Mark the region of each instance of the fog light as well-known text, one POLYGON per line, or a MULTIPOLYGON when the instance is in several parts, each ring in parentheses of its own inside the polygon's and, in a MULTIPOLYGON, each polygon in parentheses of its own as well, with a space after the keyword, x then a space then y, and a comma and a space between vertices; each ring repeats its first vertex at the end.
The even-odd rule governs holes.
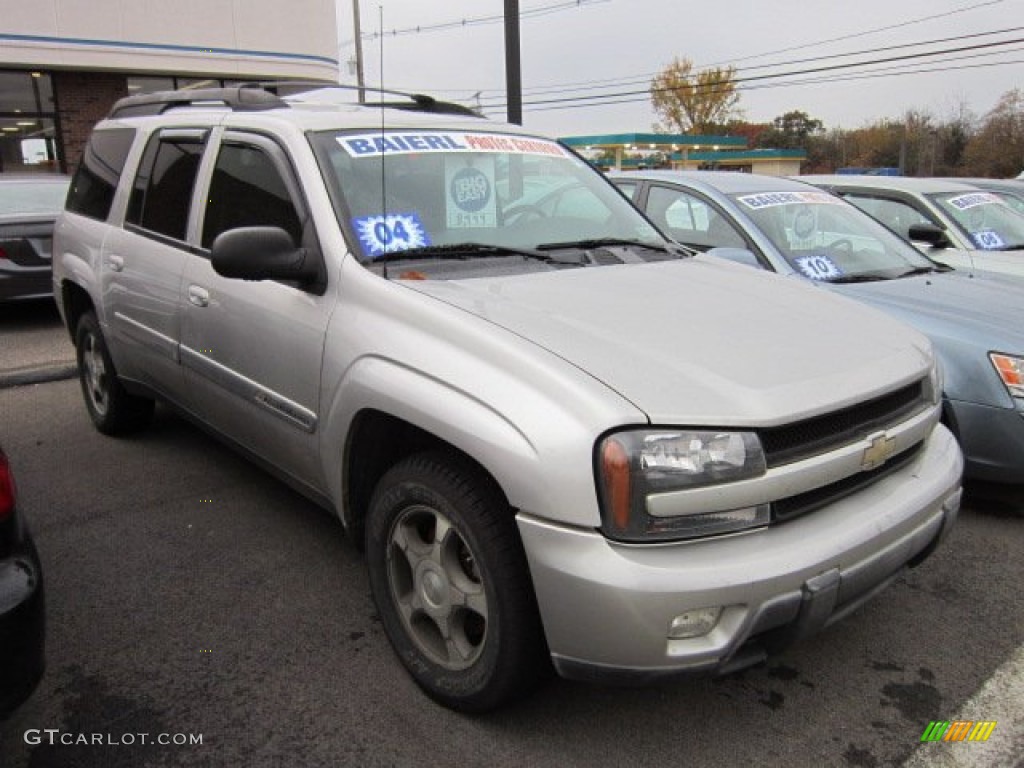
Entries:
POLYGON ((684 639, 698 637, 708 634, 716 625, 723 609, 719 606, 696 609, 677 616, 671 621, 668 634, 669 639, 684 639))

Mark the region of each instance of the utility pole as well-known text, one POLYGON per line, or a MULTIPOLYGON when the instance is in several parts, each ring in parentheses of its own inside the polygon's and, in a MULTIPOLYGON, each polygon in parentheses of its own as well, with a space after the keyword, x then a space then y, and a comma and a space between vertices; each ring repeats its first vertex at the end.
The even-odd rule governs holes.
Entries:
POLYGON ((519 8, 519 0, 505 0, 504 7, 506 70, 507 107, 507 121, 518 125, 522 125, 522 97, 520 51, 519 8))
POLYGON ((354 26, 356 65, 356 72, 358 89, 358 99, 359 103, 365 103, 365 85, 363 59, 361 30, 359 0, 352 0, 354 26))

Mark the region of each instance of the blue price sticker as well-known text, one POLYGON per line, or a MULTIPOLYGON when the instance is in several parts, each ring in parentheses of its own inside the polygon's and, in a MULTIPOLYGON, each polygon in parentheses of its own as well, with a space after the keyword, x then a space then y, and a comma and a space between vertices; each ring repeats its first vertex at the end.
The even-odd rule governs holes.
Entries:
POLYGON ((353 219, 353 224, 365 254, 371 257, 375 257, 414 248, 430 245, 431 241, 418 214, 413 212, 409 213, 364 216, 353 219))
POLYGON ((822 255, 797 257, 794 262, 798 269, 807 277, 814 280, 831 280, 842 276, 842 271, 829 257, 822 255))
POLYGON ((981 230, 983 231, 972 232, 970 236, 979 249, 988 250, 997 250, 1005 247, 1005 243, 997 232, 990 230, 981 230))

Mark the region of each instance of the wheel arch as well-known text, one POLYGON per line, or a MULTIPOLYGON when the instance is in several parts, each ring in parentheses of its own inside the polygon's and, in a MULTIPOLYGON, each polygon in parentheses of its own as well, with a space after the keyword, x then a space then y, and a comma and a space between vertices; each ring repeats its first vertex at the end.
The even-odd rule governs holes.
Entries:
POLYGON ((87 290, 71 280, 64 280, 61 284, 61 303, 63 308, 66 328, 74 344, 78 323, 83 314, 90 311, 96 312, 96 306, 87 290))
POLYGON ((390 468, 409 456, 430 451, 447 454, 471 469, 480 480, 490 485, 511 511, 512 506, 498 479, 473 457, 445 439, 399 417, 374 408, 366 408, 354 416, 343 450, 342 495, 342 520, 355 544, 362 549, 364 537, 366 517, 373 492, 380 479, 390 468))

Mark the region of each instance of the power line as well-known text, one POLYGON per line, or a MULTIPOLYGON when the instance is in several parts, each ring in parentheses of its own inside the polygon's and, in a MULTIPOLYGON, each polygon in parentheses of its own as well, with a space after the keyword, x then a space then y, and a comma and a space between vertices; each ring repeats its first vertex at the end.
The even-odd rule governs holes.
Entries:
MULTIPOLYGON (((461 19, 426 25, 420 25, 399 29, 372 32, 362 35, 363 40, 371 41, 383 37, 393 37, 457 29, 473 26, 480 26, 504 22, 504 14, 493 15, 461 19)), ((570 9, 610 2, 610 0, 561 0, 563 1, 521 10, 519 15, 521 19, 529 19, 548 15, 570 9)), ((345 41, 340 45, 351 45, 355 43, 355 39, 345 41)))
MULTIPOLYGON (((991 61, 962 66, 914 70, 904 70, 892 67, 892 72, 851 73, 823 78, 813 78, 802 80, 791 80, 774 83, 763 83, 747 86, 737 86, 735 90, 743 92, 776 88, 790 88, 801 85, 819 85, 825 83, 835 83, 910 75, 929 74, 1014 65, 1024 63, 1024 59, 1015 59, 1007 61, 991 61)), ((588 103, 553 104, 540 107, 530 112, 554 112, 560 110, 579 110, 601 106, 638 103, 647 99, 636 96, 631 96, 626 98, 588 103)), ((488 105, 483 111, 484 115, 495 109, 488 105)))
MULTIPOLYGON (((695 69, 703 69, 716 66, 731 65, 741 62, 842 41, 857 38, 923 23, 975 10, 983 7, 1000 4, 1007 0, 989 0, 948 12, 923 16, 880 27, 808 43, 760 53, 707 65, 700 65, 695 69)), ((596 79, 553 84, 524 89, 524 94, 528 93, 535 94, 568 90, 588 90, 591 85, 595 89, 603 87, 610 88, 648 82, 658 73, 651 73, 617 78, 596 79)), ((854 52, 842 54, 835 54, 803 60, 785 62, 790 64, 834 57, 856 55, 854 52)), ((945 38, 929 41, 930 44, 970 38, 975 35, 965 35, 957 37, 945 38)), ((1005 30, 981 33, 975 36, 997 34, 1003 32, 1016 31, 1019 27, 1005 30)), ((761 64, 755 68, 767 68, 776 64, 761 64)), ((924 45, 929 43, 922 42, 908 45, 924 45)))
MULTIPOLYGON (((1024 37, 1015 39, 930 51, 891 56, 868 61, 841 63, 792 71, 733 78, 732 82, 735 84, 807 74, 826 72, 900 61, 904 61, 1023 43, 1024 37)), ((650 88, 639 91, 623 91, 618 93, 577 96, 567 96, 556 99, 541 99, 524 102, 524 105, 534 106, 587 101, 599 102, 603 100, 631 96, 642 96, 647 97, 654 92, 668 92, 675 89, 669 87, 656 89, 650 88)))
MULTIPOLYGON (((933 45, 1015 32, 1024 31, 1024 26, 1020 26, 997 30, 949 37, 920 42, 907 43, 842 53, 828 54, 783 62, 776 62, 739 68, 736 72, 744 72, 781 66, 814 62, 918 47, 926 45, 933 45)), ((528 92, 534 95, 561 91, 565 89, 554 86, 545 86, 532 89, 526 89, 524 93, 528 92)), ((623 86, 650 82, 656 75, 644 78, 627 79, 615 84, 623 86)), ((614 87, 614 85, 596 85, 572 89, 576 91, 583 91, 614 87)))

